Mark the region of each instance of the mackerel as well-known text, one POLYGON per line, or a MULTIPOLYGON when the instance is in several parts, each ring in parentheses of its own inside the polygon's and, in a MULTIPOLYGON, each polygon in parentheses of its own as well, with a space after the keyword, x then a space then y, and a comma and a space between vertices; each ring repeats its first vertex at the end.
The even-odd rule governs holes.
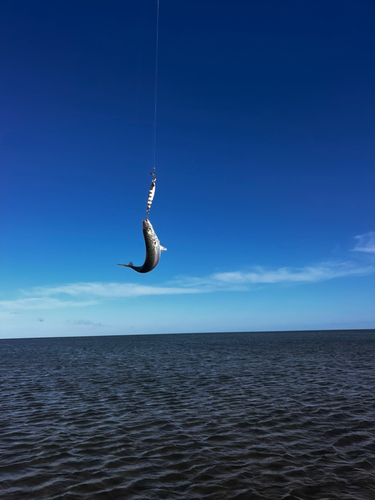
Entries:
POLYGON ((150 221, 147 219, 142 221, 143 223, 143 233, 146 249, 146 255, 145 260, 142 266, 134 266, 131 261, 128 265, 122 264, 117 264, 117 265, 131 268, 139 273, 147 273, 151 271, 156 267, 160 260, 161 252, 167 250, 167 249, 160 245, 160 242, 154 230, 150 221))

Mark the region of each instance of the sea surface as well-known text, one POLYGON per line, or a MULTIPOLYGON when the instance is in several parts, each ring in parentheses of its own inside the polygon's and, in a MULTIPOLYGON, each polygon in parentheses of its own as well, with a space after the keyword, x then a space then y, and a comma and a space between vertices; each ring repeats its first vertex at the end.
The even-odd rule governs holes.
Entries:
POLYGON ((337 332, 239 333, 0 340, 0 498, 8 500, 184 499, 251 500, 305 499, 375 500, 375 331, 337 332))

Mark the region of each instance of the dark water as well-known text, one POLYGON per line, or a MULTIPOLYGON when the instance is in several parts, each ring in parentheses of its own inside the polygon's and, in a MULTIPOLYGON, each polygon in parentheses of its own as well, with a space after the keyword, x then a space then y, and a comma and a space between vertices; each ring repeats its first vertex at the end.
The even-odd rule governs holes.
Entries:
POLYGON ((375 500, 375 333, 368 332, 173 335, 9 340, 0 341, 1 410, 0 427, 0 496, 8 500, 99 499, 306 499, 375 500))

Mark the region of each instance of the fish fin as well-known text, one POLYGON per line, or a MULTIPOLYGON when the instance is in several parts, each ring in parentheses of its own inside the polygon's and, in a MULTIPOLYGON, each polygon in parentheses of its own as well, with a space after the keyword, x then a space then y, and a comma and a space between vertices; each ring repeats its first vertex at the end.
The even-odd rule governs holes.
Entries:
POLYGON ((160 245, 160 249, 161 251, 165 251, 168 249, 160 245))

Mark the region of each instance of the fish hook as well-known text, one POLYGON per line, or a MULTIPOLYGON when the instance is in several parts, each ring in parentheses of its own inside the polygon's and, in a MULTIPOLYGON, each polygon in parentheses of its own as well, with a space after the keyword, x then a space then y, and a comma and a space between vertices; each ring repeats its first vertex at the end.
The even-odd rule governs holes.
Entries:
POLYGON ((155 167, 154 167, 152 172, 149 174, 153 177, 151 185, 148 196, 147 206, 146 215, 146 222, 148 219, 148 217, 151 207, 155 192, 156 177, 155 174, 155 167))

